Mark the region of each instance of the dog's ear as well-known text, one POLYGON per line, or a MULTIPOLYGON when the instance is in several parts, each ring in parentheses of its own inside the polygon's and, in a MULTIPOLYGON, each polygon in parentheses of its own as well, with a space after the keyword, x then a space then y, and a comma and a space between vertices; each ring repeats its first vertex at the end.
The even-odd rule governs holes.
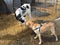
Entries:
POLYGON ((29 26, 30 24, 30 22, 27 22, 26 25, 29 26))
POLYGON ((19 7, 22 9, 20 10, 25 10, 27 9, 23 6, 24 7, 19 7))
POLYGON ((27 4, 26 7, 27 8, 29 9, 29 6, 27 4))

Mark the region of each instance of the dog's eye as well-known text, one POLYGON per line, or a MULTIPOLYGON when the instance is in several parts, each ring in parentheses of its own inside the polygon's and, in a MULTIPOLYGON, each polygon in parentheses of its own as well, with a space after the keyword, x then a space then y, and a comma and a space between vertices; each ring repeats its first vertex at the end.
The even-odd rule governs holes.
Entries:
POLYGON ((28 5, 25 7, 29 9, 29 6, 28 5))

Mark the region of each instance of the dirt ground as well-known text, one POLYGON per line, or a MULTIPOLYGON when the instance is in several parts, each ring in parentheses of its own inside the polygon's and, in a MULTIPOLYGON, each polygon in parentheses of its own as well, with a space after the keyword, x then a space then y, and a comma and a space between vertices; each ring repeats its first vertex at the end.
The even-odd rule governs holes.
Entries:
MULTIPOLYGON (((28 29, 25 25, 24 27, 21 23, 19 25, 19 21, 16 20, 14 15, 10 14, 10 15, 3 14, 5 15, 0 15, 0 45, 40 45, 38 44, 39 40, 38 39, 34 40, 33 37, 36 35, 34 34, 33 34, 29 31, 32 29, 28 29)), ((46 34, 42 35, 43 44, 41 45, 60 45, 60 20, 59 20, 57 21, 56 22, 56 32, 58 36, 59 41, 57 41, 56 43, 55 38, 54 36, 50 36, 49 34, 45 35, 46 34)), ((40 18, 35 17, 37 18, 33 17, 35 21, 36 20, 39 20, 37 19, 42 20, 46 20, 53 21, 57 18, 60 17, 60 12, 55 12, 57 13, 44 17, 38 17, 40 18)), ((27 16, 26 18, 29 20, 30 20, 27 16)))
MULTIPOLYGON (((24 26, 20 24, 19 23, 15 18, 13 15, 4 15, 0 17, 0 45, 38 45, 38 41, 40 41, 38 39, 34 40, 33 38, 35 35, 36 34, 31 34, 30 29, 28 29, 24 26)), ((59 31, 60 27, 60 24, 59 26, 60 22, 58 20, 59 23, 57 23, 56 27, 57 25, 56 31, 58 35, 59 41, 57 43, 55 40, 54 36, 45 35, 44 37, 44 35, 42 36, 43 42, 43 44, 41 45, 60 45, 60 30, 59 31)), ((53 18, 49 20, 55 20, 53 18)), ((46 20, 48 20, 47 17, 46 20)), ((59 16, 59 15, 58 14, 58 16, 59 16)), ((44 17, 43 16, 43 18, 44 18, 44 17)), ((56 17, 55 16, 55 18, 56 18, 56 17)), ((34 17, 34 19, 35 19, 35 18, 34 17)))

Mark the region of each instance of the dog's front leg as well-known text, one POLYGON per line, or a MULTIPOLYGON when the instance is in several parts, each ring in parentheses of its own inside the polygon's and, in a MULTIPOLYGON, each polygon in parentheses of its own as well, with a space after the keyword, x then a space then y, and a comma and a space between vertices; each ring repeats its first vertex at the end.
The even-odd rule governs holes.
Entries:
POLYGON ((27 11, 23 14, 21 15, 26 16, 27 12, 27 11))
POLYGON ((41 34, 38 34, 39 40, 39 44, 41 44, 42 43, 41 34))
POLYGON ((32 18, 31 12, 30 8, 27 12, 30 18, 32 18))
POLYGON ((30 18, 32 18, 31 12, 28 13, 30 18))
POLYGON ((39 44, 43 43, 42 42, 41 35, 39 31, 40 30, 36 30, 34 31, 39 39, 39 44))
POLYGON ((36 39, 37 39, 38 36, 37 35, 33 38, 36 39))

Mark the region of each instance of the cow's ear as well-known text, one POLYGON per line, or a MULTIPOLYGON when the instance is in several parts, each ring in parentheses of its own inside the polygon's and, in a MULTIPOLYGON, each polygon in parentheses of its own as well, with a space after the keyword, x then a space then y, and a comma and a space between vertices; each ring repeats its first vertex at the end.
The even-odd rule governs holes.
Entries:
POLYGON ((29 6, 27 4, 26 7, 27 8, 29 9, 29 6))

